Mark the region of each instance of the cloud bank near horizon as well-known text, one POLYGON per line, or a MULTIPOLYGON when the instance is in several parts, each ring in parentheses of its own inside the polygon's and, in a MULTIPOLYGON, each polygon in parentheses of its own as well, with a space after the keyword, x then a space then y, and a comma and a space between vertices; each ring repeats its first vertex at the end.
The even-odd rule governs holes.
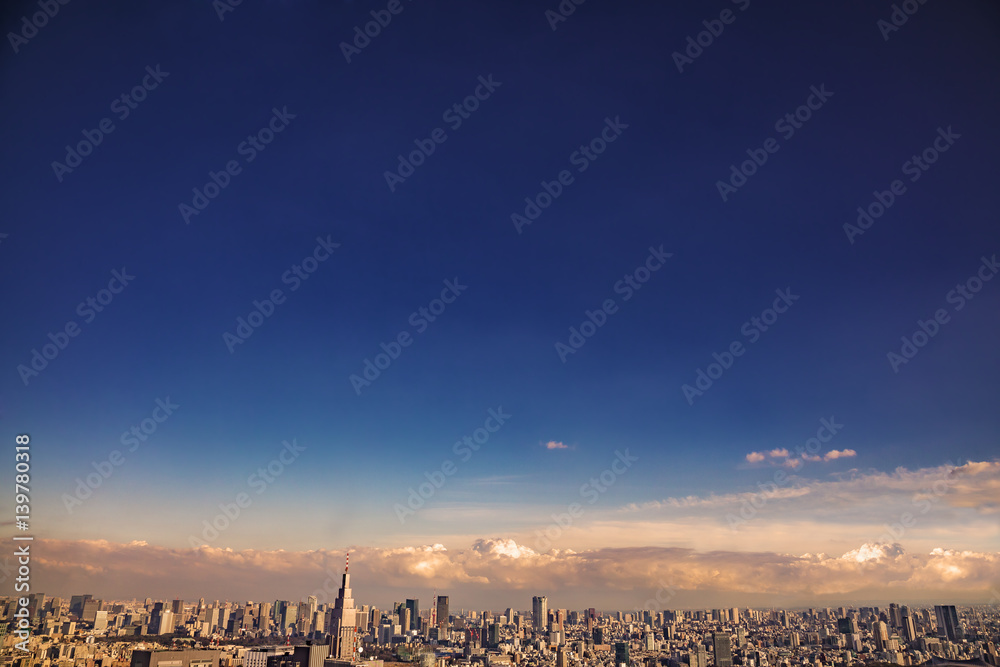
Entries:
MULTIPOLYGON (((869 599, 988 601, 1000 580, 1000 552, 955 551, 940 547, 924 553, 909 553, 899 544, 866 543, 842 555, 723 551, 702 552, 684 548, 655 547, 605 548, 582 551, 555 550, 543 555, 508 538, 478 539, 466 548, 450 549, 440 544, 389 548, 351 547, 354 595, 365 603, 385 603, 404 594, 433 589, 451 596, 454 605, 477 608, 495 605, 522 608, 531 595, 545 593, 558 605, 636 608, 699 606, 706 604, 782 604, 795 599, 859 601, 869 599)), ((344 550, 283 551, 235 550, 206 546, 197 549, 169 548, 138 542, 124 544, 98 540, 71 541, 42 540, 37 543, 36 589, 63 596, 85 592, 108 599, 170 597, 244 600, 303 599, 311 593, 328 602, 335 596, 343 569, 344 550)))

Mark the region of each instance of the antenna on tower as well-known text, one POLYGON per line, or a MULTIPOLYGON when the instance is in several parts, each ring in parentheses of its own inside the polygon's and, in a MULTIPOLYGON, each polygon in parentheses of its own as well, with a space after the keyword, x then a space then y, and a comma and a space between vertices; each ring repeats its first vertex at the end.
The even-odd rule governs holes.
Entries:
POLYGON ((348 572, 349 568, 349 552, 347 552, 346 556, 345 569, 345 573, 348 572))

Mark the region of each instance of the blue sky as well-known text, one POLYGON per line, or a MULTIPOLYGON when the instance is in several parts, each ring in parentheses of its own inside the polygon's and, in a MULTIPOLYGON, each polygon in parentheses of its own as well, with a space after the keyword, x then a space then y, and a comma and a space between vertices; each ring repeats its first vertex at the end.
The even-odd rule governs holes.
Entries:
MULTIPOLYGON (((53 540, 147 541, 177 550, 292 439, 306 449, 212 546, 252 549, 382 548, 533 534, 626 448, 640 459, 593 507, 609 513, 632 504, 754 491, 785 459, 748 462, 748 453, 802 447, 828 417, 845 426, 820 452, 850 450, 854 454, 786 469, 813 482, 994 460, 996 453, 996 334, 1000 282, 989 282, 959 311, 946 296, 1000 250, 995 224, 997 9, 986 2, 927 3, 886 41, 876 23, 892 13, 890 4, 694 3, 680 8, 588 2, 552 30, 544 14, 555 3, 517 2, 477 8, 428 0, 410 3, 348 64, 338 46, 385 4, 286 2, 239 6, 220 21, 210 2, 154 7, 65 5, 35 36, 2 58, 5 234, 0 243, 4 329, 0 397, 5 437, 29 431, 34 441, 36 531, 53 540), (67 512, 64 497, 167 397, 179 406, 79 507, 67 512), (399 522, 392 508, 449 459, 459 468, 410 521, 399 522), (907 189, 870 229, 850 243, 843 227, 897 178, 907 189), (914 358, 894 372, 886 357, 940 308, 951 318, 914 358), (448 136, 394 192, 386 186, 385 173, 438 127, 448 136), (231 354, 222 337, 276 288, 286 300, 231 354), (747 349, 692 406, 681 390, 736 340, 747 349), (116 126, 79 166, 59 180, 51 165, 106 117, 116 126), (724 202, 715 184, 773 136, 781 147, 724 202), (682 73, 671 56, 728 7, 736 18, 682 73), (177 208, 233 159, 241 170, 188 225, 177 208), (359 396, 349 379, 403 331, 413 341, 359 396), (575 180, 519 234, 510 218, 567 168, 575 180), (555 347, 609 298, 618 309, 564 364, 555 347), (81 332, 26 385, 18 369, 72 320, 81 332), (452 447, 500 407, 512 417, 466 462, 452 447), (933 144, 941 127, 960 136, 916 182, 902 172, 904 162, 933 144), (628 301, 614 285, 644 264, 652 246, 673 254, 628 301), (124 269, 136 277, 89 323, 76 309, 124 269), (582 173, 570 156, 606 128, 606 118, 628 125, 582 173), (753 343, 740 329, 774 303, 777 289, 800 297, 753 343), (157 66, 168 75, 122 120, 111 105, 157 66), (269 123, 276 109, 295 116, 250 163, 238 146, 269 123), (339 245, 294 292, 281 277, 315 251, 318 237, 339 245), (409 318, 440 295, 447 279, 468 287, 422 332, 409 318), (790 138, 774 127, 821 86, 832 94, 790 138), (442 115, 476 91, 481 76, 499 84, 455 130, 442 115)), ((800 538, 801 551, 845 553, 878 536, 838 530, 829 516, 800 538)), ((599 531, 570 538, 565 548, 604 548, 633 538, 599 531)), ((656 536, 655 545, 711 548, 695 532, 656 536)), ((777 531, 745 545, 755 550, 794 549, 777 531)), ((987 536, 970 530, 940 547, 981 549, 987 536)), ((6 6, 4 32, 18 29, 33 4, 6 6)))

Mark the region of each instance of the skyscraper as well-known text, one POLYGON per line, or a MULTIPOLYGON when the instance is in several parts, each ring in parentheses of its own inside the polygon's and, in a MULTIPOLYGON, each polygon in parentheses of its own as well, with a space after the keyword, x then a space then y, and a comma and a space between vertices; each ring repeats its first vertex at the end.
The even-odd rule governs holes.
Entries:
POLYGON ((704 646, 700 645, 693 649, 692 649, 690 657, 690 667, 707 667, 707 652, 704 646))
POLYGON ((533 625, 536 632, 543 633, 546 631, 547 617, 547 597, 543 596, 534 596, 532 605, 533 621, 533 625))
POLYGON ((339 590, 332 614, 331 631, 331 644, 330 657, 340 660, 353 660, 357 659, 356 612, 350 586, 349 563, 348 559, 342 579, 342 585, 339 590))
POLYGON ((615 665, 617 666, 630 664, 629 651, 629 644, 624 642, 619 642, 615 644, 615 665))
POLYGON ((936 617, 938 634, 943 635, 951 642, 956 642, 961 641, 964 637, 964 633, 957 615, 956 607, 953 605, 936 605, 934 609, 936 617))
POLYGON ((875 646, 877 651, 882 651, 886 650, 888 641, 888 630, 885 622, 879 620, 872 623, 872 633, 875 646))
POLYGON ((732 667, 732 657, 730 637, 728 633, 719 633, 717 632, 712 634, 713 649, 714 653, 716 667, 732 667))
POLYGON ((902 626, 901 628, 904 639, 908 642, 912 642, 916 640, 916 634, 915 625, 912 617, 904 606, 905 611, 901 617, 902 626))
POLYGON ((440 632, 441 631, 447 632, 449 628, 449 596, 437 596, 436 615, 437 626, 440 632))
POLYGON ((71 597, 69 612, 70 614, 74 614, 78 617, 82 617, 83 607, 86 601, 92 599, 92 595, 86 594, 88 595, 75 595, 71 597))
POLYGON ((410 620, 409 627, 410 630, 420 630, 419 601, 416 599, 407 599, 405 604, 407 609, 410 611, 410 615, 409 620, 410 620))

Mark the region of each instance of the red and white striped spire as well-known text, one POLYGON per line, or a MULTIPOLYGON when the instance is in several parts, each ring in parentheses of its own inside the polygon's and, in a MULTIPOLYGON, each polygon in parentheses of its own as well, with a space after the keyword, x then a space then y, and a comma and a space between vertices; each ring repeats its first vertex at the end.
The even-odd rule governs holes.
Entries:
POLYGON ((346 556, 345 569, 345 573, 348 572, 349 568, 349 551, 346 556))

